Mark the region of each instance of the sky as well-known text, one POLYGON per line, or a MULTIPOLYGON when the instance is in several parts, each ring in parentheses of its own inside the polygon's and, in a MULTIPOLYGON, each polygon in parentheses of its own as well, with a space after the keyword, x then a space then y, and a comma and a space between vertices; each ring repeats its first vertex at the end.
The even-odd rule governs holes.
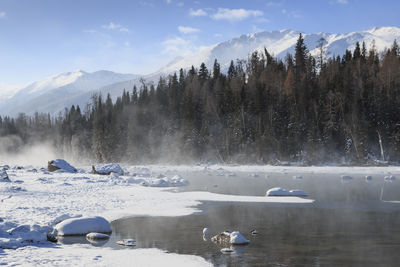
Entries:
POLYGON ((239 35, 268 30, 292 29, 308 33, 318 32, 341 33, 366 30, 376 26, 393 26, 400 27, 400 2, 396 0, 274 0, 269 1, 255 0, 240 1, 230 0, 200 0, 196 1, 176 0, 147 0, 129 1, 115 0, 111 1, 99 0, 0 0, 0 92, 7 92, 15 88, 58 73, 80 69, 91 72, 104 69, 123 73, 148 74, 156 71, 177 56, 196 51, 202 46, 206 46, 228 40, 239 35))

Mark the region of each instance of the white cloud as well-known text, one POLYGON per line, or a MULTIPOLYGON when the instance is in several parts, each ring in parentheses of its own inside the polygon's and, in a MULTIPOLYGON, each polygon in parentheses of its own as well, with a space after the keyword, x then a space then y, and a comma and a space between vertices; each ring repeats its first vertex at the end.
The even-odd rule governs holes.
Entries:
POLYGON ((2 11, 0 13, 0 19, 2 19, 6 17, 6 12, 2 11))
POLYGON ((282 14, 287 15, 289 17, 296 18, 294 19, 299 19, 303 17, 302 13, 298 10, 289 11, 285 9, 283 9, 281 10, 282 14))
POLYGON ((268 23, 271 21, 269 19, 262 17, 258 18, 255 20, 255 22, 260 23, 268 23))
POLYGON ((207 16, 208 15, 207 12, 202 9, 196 9, 198 10, 190 9, 189 11, 189 15, 193 17, 207 16))
POLYGON ((258 17, 263 15, 263 12, 258 10, 235 9, 222 8, 218 8, 218 9, 217 13, 213 14, 211 17, 216 20, 241 21, 239 20, 242 20, 251 17, 258 17))
POLYGON ((164 1, 168 4, 171 4, 172 2, 172 0, 166 0, 164 1))
POLYGON ((95 33, 100 33, 96 30, 92 29, 84 29, 83 32, 86 33, 90 33, 94 34, 95 33))
POLYGON ((138 3, 140 4, 140 5, 144 7, 149 7, 153 8, 155 7, 154 3, 147 1, 142 1, 138 3))
POLYGON ((176 5, 179 7, 183 7, 184 6, 184 2, 178 2, 176 5))
POLYGON ((183 55, 194 51, 199 48, 194 45, 192 41, 184 39, 180 37, 177 37, 165 40, 162 44, 164 47, 163 53, 166 54, 175 54, 183 55))
POLYGON ((112 22, 108 23, 110 24, 104 25, 101 27, 108 30, 114 30, 116 31, 129 33, 131 31, 128 28, 124 27, 119 24, 116 24, 112 22))
POLYGON ((266 6, 271 7, 279 7, 283 5, 283 4, 282 2, 278 2, 270 1, 271 2, 267 2, 266 5, 266 6))
POLYGON ((257 27, 259 26, 253 25, 252 26, 252 32, 254 33, 264 31, 264 29, 257 27))
POLYGON ((348 0, 337 0, 336 2, 340 4, 348 4, 348 0))
POLYGON ((196 28, 182 26, 178 26, 179 33, 180 32, 184 34, 189 34, 199 32, 200 30, 196 28))

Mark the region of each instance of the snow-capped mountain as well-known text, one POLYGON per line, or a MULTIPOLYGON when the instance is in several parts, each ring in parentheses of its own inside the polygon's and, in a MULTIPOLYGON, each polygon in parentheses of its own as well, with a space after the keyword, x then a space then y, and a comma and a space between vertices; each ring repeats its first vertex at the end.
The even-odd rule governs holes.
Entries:
MULTIPOLYGON (((121 74, 104 70, 90 73, 79 70, 78 71, 62 73, 31 84, 16 91, 14 95, 0 101, 0 114, 14 116, 21 112, 29 114, 36 112, 49 112, 54 115, 73 104, 83 106, 90 101, 90 97, 95 93, 100 92, 104 95, 110 93, 114 99, 122 93, 123 89, 131 90, 134 84, 140 85, 139 75, 127 74, 121 74)), ((289 53, 293 54, 300 31, 288 30, 266 31, 250 34, 242 35, 224 42, 199 49, 196 53, 186 56, 178 57, 155 73, 143 76, 146 81, 157 82, 161 74, 164 76, 177 72, 180 68, 189 69, 192 65, 197 68, 204 62, 211 69, 215 59, 220 63, 222 70, 227 70, 231 60, 242 59, 247 59, 250 54, 255 51, 263 51, 265 47, 270 53, 282 59, 289 53)), ((400 41, 400 27, 376 27, 366 31, 341 34, 319 33, 303 33, 305 43, 312 55, 318 54, 317 43, 323 37, 326 41, 324 46, 327 56, 342 56, 346 49, 353 50, 357 42, 365 42, 368 50, 374 45, 379 52, 391 47, 395 39, 400 41)))
MULTIPOLYGON (((185 57, 181 57, 177 58, 161 69, 158 72, 166 74, 179 70, 181 68, 187 69, 193 66, 198 68, 203 61, 210 68, 213 64, 216 58, 224 70, 229 66, 231 60, 242 59, 247 59, 250 54, 255 51, 263 51, 265 47, 270 54, 282 59, 289 53, 293 54, 295 50, 295 44, 301 32, 292 30, 281 30, 279 31, 266 31, 250 34, 242 35, 231 40, 207 47, 203 47, 197 52, 185 57)), ((310 34, 303 33, 305 43, 311 54, 314 55, 318 54, 317 46, 319 38, 324 38, 326 41, 324 46, 327 56, 343 55, 346 49, 354 50, 357 41, 360 43, 365 42, 367 49, 370 49, 374 41, 377 51, 382 51, 386 48, 390 48, 396 38, 400 42, 400 28, 394 27, 376 27, 366 31, 343 34, 315 33, 310 34)))
POLYGON ((49 112, 54 114, 73 104, 85 105, 89 100, 91 95, 99 90, 97 89, 124 81, 135 79, 139 75, 127 74, 122 74, 104 70, 98 71, 91 73, 80 70, 71 72, 67 72, 52 76, 40 81, 32 83, 27 86, 20 89, 13 95, 1 101, 0 110, 0 114, 15 115, 21 112, 31 114, 36 111, 41 112, 49 112))

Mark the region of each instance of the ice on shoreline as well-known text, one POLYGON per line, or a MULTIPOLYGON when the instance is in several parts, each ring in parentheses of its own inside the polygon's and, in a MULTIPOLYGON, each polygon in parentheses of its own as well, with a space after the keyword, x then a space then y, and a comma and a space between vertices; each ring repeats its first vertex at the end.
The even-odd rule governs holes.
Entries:
MULTIPOLYGON (((24 263, 24 257, 40 261, 48 255, 51 264, 57 265, 58 257, 66 262, 74 264, 68 260, 74 259, 80 265, 80 260, 91 265, 102 260, 86 259, 86 255, 104 255, 103 264, 111 263, 116 254, 111 253, 107 254, 107 249, 90 247, 83 245, 60 246, 63 248, 55 251, 54 247, 61 247, 46 241, 46 233, 52 229, 56 222, 73 218, 77 219, 84 217, 101 216, 110 221, 127 216, 175 216, 188 215, 199 211, 198 207, 202 201, 245 202, 272 204, 279 203, 305 205, 312 203, 312 199, 299 198, 292 195, 284 197, 276 197, 228 195, 205 192, 171 192, 167 188, 145 187, 139 184, 144 181, 157 183, 158 179, 167 181, 170 186, 185 185, 185 172, 198 171, 204 173, 204 166, 148 166, 124 167, 125 175, 113 175, 103 176, 92 174, 90 166, 86 166, 78 173, 56 172, 51 173, 41 170, 40 166, 34 166, 22 168, 10 168, 7 172, 12 181, 8 183, 0 183, 0 197, 1 203, 0 218, 0 249, 4 248, 2 256, 5 262, 12 263, 24 263), (19 248, 11 251, 7 248, 19 248), (184 176, 174 176, 179 173, 184 176), (31 170, 36 168, 37 172, 31 170)), ((400 175, 400 167, 350 168, 329 167, 325 169, 318 167, 314 169, 307 167, 245 166, 223 166, 223 170, 218 170, 215 165, 207 167, 207 172, 214 174, 223 172, 225 177, 220 179, 235 179, 228 176, 234 173, 238 175, 245 172, 248 179, 254 179, 247 173, 256 173, 263 177, 267 174, 287 172, 290 176, 320 171, 324 173, 344 173, 350 175, 357 173, 372 174, 377 177, 382 177, 391 173, 396 176, 400 175)), ((207 263, 199 257, 179 255, 173 255, 177 262, 186 262, 188 266, 193 261, 203 265, 207 263)), ((119 252, 126 257, 134 257, 143 258, 147 250, 119 252)), ((150 254, 155 255, 159 258, 161 263, 171 255, 159 250, 153 250, 150 254)), ((129 261, 123 263, 129 266, 129 261)))
POLYGON ((291 191, 278 187, 277 187, 269 189, 266 193, 266 196, 270 197, 271 196, 286 196, 284 197, 291 196, 298 196, 305 197, 308 195, 302 190, 295 189, 293 190, 289 190, 291 191))

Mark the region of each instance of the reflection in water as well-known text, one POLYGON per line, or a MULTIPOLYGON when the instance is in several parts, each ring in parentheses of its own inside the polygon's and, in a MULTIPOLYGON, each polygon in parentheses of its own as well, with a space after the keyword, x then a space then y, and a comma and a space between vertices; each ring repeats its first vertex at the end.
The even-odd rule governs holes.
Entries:
POLYGON ((390 212, 365 211, 349 208, 326 208, 298 206, 294 207, 282 206, 268 206, 256 204, 214 204, 208 203, 203 206, 205 213, 180 217, 152 217, 124 219, 113 223, 114 233, 121 238, 127 236, 135 236, 138 247, 143 248, 154 247, 164 249, 170 252, 199 255, 217 265, 241 266, 268 265, 272 266, 276 264, 315 266, 322 265, 339 266, 375 266, 380 265, 393 266, 400 261, 400 256, 397 252, 400 247, 400 212, 390 212), (225 247, 212 243, 209 239, 203 240, 202 230, 205 224, 209 227, 213 235, 225 230, 239 230, 251 243, 247 246, 234 246, 228 247, 235 251, 227 256, 220 251, 225 247), (250 231, 256 227, 261 234, 252 235, 250 231), (229 257, 231 254, 238 257, 229 257))
MULTIPOLYGON (((149 217, 125 219, 113 222, 114 238, 136 238, 138 248, 154 247, 177 253, 199 255, 219 266, 376 266, 395 266, 400 260, 400 254, 396 252, 400 247, 400 204, 380 201, 383 179, 366 179, 364 175, 352 175, 353 179, 343 180, 340 174, 334 175, 302 174, 302 179, 294 179, 292 175, 259 175, 249 179, 249 175, 225 176, 212 176, 193 173, 181 175, 190 180, 190 186, 179 189, 185 191, 206 189, 218 193, 245 195, 264 195, 269 188, 280 186, 289 189, 300 189, 306 191, 316 202, 311 205, 300 205, 228 203, 206 203, 202 204, 203 213, 180 217, 149 217), (211 242, 209 237, 221 232, 239 230, 251 243, 247 246, 234 246, 224 247, 211 242), (201 235, 205 226, 212 232, 207 236, 201 235), (251 234, 255 228, 259 234, 251 234)), ((383 200, 400 200, 399 183, 395 182, 385 185, 383 200)), ((112 242, 106 245, 116 247, 112 242)))
POLYGON ((85 235, 81 235, 83 236, 58 236, 57 238, 59 243, 64 244, 62 245, 80 244, 90 244, 94 246, 99 247, 104 246, 110 240, 106 239, 98 240, 91 239, 87 239, 85 235))
MULTIPOLYGON (((180 174, 190 181, 190 186, 178 188, 185 191, 208 190, 215 193, 264 196, 268 188, 277 187, 303 190, 316 202, 310 205, 290 204, 275 204, 224 203, 206 202, 200 208, 205 212, 181 217, 142 217, 118 220, 112 223, 113 233, 106 245, 117 249, 158 248, 175 253, 198 255, 203 257, 218 266, 396 266, 400 260, 400 201, 400 183, 397 179, 386 183, 383 175, 373 174, 374 179, 369 179, 362 175, 352 175, 352 179, 343 180, 341 175, 301 174, 301 178, 294 179, 293 175, 271 174, 224 176, 211 175, 198 172, 180 174), (251 243, 247 246, 220 246, 210 241, 210 237, 224 231, 237 231, 241 232, 251 243), (129 238, 136 240, 136 247, 120 247, 115 242, 129 238), (203 230, 206 226, 211 232, 207 235, 203 235, 203 230), (255 228, 258 234, 251 234, 255 228)), ((84 244, 89 242, 83 237, 84 244)), ((70 242, 65 239, 59 242, 70 242)))

